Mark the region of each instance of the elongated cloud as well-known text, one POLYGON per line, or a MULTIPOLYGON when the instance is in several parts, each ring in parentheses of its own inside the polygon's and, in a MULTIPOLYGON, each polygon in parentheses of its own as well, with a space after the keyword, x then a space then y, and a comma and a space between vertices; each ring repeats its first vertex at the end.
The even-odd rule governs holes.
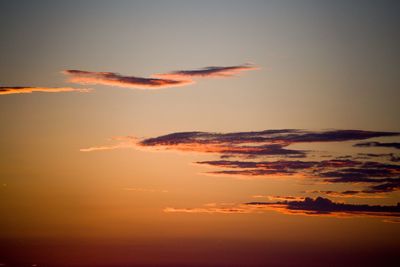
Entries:
POLYGON ((240 72, 260 69, 252 64, 244 64, 242 65, 223 67, 212 66, 194 70, 181 70, 163 74, 156 74, 155 77, 162 77, 172 79, 181 79, 194 78, 217 77, 228 77, 233 76, 240 73, 240 72))
POLYGON ((312 161, 259 161, 255 162, 249 161, 239 161, 217 160, 215 161, 208 161, 196 162, 200 165, 208 165, 213 167, 224 168, 224 170, 219 170, 208 173, 215 175, 229 175, 257 177, 280 177, 278 176, 307 178, 314 180, 321 180, 327 183, 362 184, 367 185, 366 189, 361 191, 346 191, 348 197, 349 196, 360 194, 386 193, 400 190, 400 166, 398 165, 376 162, 366 162, 350 160, 334 160, 312 161))
MULTIPOLYGON (((338 192, 339 191, 325 190, 316 190, 312 191, 308 191, 307 193, 323 195, 336 198, 353 198, 372 199, 387 198, 387 194, 376 194, 377 192, 372 193, 370 192, 358 190, 349 190, 338 192)), ((381 193, 385 193, 387 192, 383 192, 381 193)))
POLYGON ((354 146, 359 147, 380 147, 393 148, 400 149, 400 143, 398 142, 385 143, 377 142, 366 142, 362 143, 359 143, 354 145, 354 146))
POLYGON ((284 201, 272 203, 266 202, 249 202, 245 204, 253 206, 269 206, 282 205, 282 207, 288 211, 297 211, 304 212, 304 214, 316 215, 333 214, 338 214, 343 213, 351 215, 369 215, 389 217, 400 217, 400 204, 392 206, 371 205, 363 204, 350 204, 340 203, 334 202, 326 198, 318 197, 314 199, 307 197, 301 201, 284 201))
POLYGON ((208 67, 197 70, 184 70, 162 74, 155 74, 147 78, 134 76, 126 76, 113 72, 98 72, 78 70, 66 70, 62 72, 69 76, 69 81, 74 83, 85 84, 93 84, 115 86, 127 88, 148 89, 158 89, 172 87, 185 86, 194 83, 193 77, 229 77, 246 70, 254 70, 259 68, 245 63, 244 65, 221 67, 208 67))
MULTIPOLYGON (((338 217, 336 218, 353 217, 371 217, 392 218, 396 218, 400 217, 400 204, 389 206, 376 205, 358 204, 349 204, 334 202, 326 198, 318 197, 314 199, 307 197, 303 199, 289 200, 270 202, 249 202, 241 204, 207 206, 191 208, 175 208, 169 207, 164 209, 164 212, 169 213, 204 213, 211 214, 215 213, 228 214, 257 213, 261 213, 269 211, 274 211, 289 215, 325 216, 338 217)), ((294 197, 285 197, 286 199, 290 199, 294 197)), ((280 198, 285 198, 281 196, 280 198)))
POLYGON ((15 94, 24 94, 36 92, 46 92, 50 93, 69 92, 77 92, 86 93, 91 91, 92 89, 81 88, 61 87, 0 87, 0 95, 15 94))
POLYGON ((210 213, 208 214, 217 213, 227 214, 240 213, 251 213, 252 211, 244 206, 240 206, 236 207, 210 207, 190 208, 178 208, 168 207, 163 210, 164 212, 169 213, 210 213))
POLYGON ((148 89, 157 89, 161 88, 182 86, 187 85, 194 82, 190 80, 177 80, 154 78, 146 78, 131 76, 124 76, 117 73, 109 72, 95 72, 76 70, 67 70, 62 72, 70 77, 69 82, 81 84, 105 85, 123 87, 127 88, 148 89))

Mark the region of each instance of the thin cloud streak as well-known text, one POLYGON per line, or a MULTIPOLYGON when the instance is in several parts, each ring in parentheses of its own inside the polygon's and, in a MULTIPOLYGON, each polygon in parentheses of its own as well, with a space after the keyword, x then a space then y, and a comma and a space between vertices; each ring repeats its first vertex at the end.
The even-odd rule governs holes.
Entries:
POLYGON ((168 73, 160 74, 156 74, 155 77, 165 78, 170 79, 176 79, 181 80, 179 79, 196 78, 208 78, 225 77, 229 77, 234 76, 244 71, 255 70, 261 69, 255 65, 249 64, 244 64, 242 65, 223 67, 212 66, 194 70, 181 70, 168 73))
POLYGON ((81 84, 104 85, 114 86, 128 88, 145 89, 149 90, 154 89, 159 89, 171 87, 176 87, 189 85, 195 83, 192 77, 230 77, 240 72, 247 70, 254 70, 259 68, 252 65, 244 64, 244 65, 221 67, 208 67, 197 70, 184 70, 168 73, 151 75, 150 77, 126 76, 113 72, 99 72, 79 70, 66 70, 61 72, 69 77, 69 82, 81 84))
POLYGON ((380 199, 389 197, 385 194, 388 192, 381 192, 381 194, 376 193, 378 192, 372 193, 367 193, 367 191, 355 190, 350 190, 338 192, 339 191, 325 190, 316 190, 312 191, 309 191, 306 193, 324 195, 331 197, 338 198, 349 198, 370 199, 380 199))
POLYGON ((123 76, 117 73, 109 72, 96 72, 77 70, 67 70, 62 72, 69 76, 69 82, 81 84, 104 85, 114 86, 127 88, 148 89, 158 89, 162 88, 182 86, 187 85, 193 83, 193 80, 175 80, 167 79, 151 78, 147 78, 131 76, 123 76))
POLYGON ((62 92, 74 92, 87 93, 92 91, 94 89, 82 88, 62 87, 0 87, 0 95, 17 94, 26 94, 36 92, 59 93, 62 92))
POLYGON ((398 142, 385 143, 379 142, 364 142, 362 143, 358 143, 353 146, 358 147, 378 147, 393 148, 400 149, 400 143, 398 142))
POLYGON ((313 215, 339 214, 343 213, 351 215, 370 215, 390 217, 400 217, 400 204, 395 205, 391 206, 373 205, 363 204, 349 204, 334 202, 329 199, 321 197, 318 197, 314 199, 307 197, 303 200, 297 201, 284 201, 271 203, 269 202, 249 202, 244 204, 254 206, 269 206, 280 205, 288 211, 298 211, 313 215))
MULTIPOLYGON (((314 199, 306 197, 307 198, 296 200, 288 200, 272 202, 250 202, 239 204, 233 204, 229 206, 225 205, 216 205, 191 208, 178 208, 166 207, 163 211, 167 213, 190 213, 194 214, 198 213, 203 214, 236 214, 261 213, 273 211, 289 215, 320 216, 326 216, 339 218, 360 217, 366 217, 389 218, 390 222, 398 219, 392 219, 395 218, 400 217, 400 205, 387 206, 360 204, 349 204, 334 202, 326 198, 318 197, 314 199)), ((290 199, 295 197, 287 197, 281 196, 282 199, 290 199)), ((389 222, 387 219, 382 222, 389 222)))

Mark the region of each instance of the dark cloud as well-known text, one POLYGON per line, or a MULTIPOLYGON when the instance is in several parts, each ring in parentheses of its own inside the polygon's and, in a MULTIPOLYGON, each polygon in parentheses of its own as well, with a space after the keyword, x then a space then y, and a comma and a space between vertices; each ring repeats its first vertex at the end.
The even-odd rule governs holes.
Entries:
POLYGON ((352 183, 357 182, 363 182, 372 183, 381 182, 394 177, 400 176, 400 165, 382 163, 380 162, 372 162, 363 162, 359 164, 355 167, 349 168, 339 168, 334 170, 328 171, 320 170, 319 176, 331 182, 339 182, 344 183, 348 182, 352 183))
POLYGON ((336 130, 330 131, 314 132, 292 129, 286 129, 282 130, 269 130, 254 132, 219 133, 201 132, 180 132, 153 138, 146 139, 141 142, 142 145, 171 145, 192 143, 201 144, 215 144, 228 143, 232 144, 249 143, 270 143, 281 144, 284 146, 295 143, 324 142, 338 142, 356 140, 361 140, 376 137, 396 136, 400 134, 396 132, 382 132, 372 131, 350 130, 336 130))
POLYGON ((260 161, 255 162, 249 161, 236 161, 220 160, 218 161, 207 161, 197 162, 197 164, 202 164, 220 167, 237 168, 260 168, 278 170, 301 169, 307 169, 312 167, 318 164, 318 162, 312 161, 272 161, 274 162, 260 161))
MULTIPOLYGON (((256 176, 275 177, 284 176, 303 177, 316 180, 321 180, 328 183, 335 183, 356 184, 361 183, 367 186, 365 190, 361 191, 355 191, 349 190, 341 193, 342 196, 360 193, 365 194, 389 192, 400 190, 399 184, 400 170, 400 166, 396 165, 370 161, 366 162, 349 160, 342 160, 332 159, 334 160, 312 161, 288 161, 284 160, 274 161, 237 161, 223 160, 205 161, 195 162, 200 165, 206 165, 219 168, 223 168, 223 170, 208 172, 208 174, 217 175, 224 175, 247 176, 251 177, 256 176)), ((333 194, 334 192, 330 192, 326 191, 325 193, 333 194)), ((339 192, 334 193, 339 197, 339 192)))
POLYGON ((298 135, 286 136, 287 141, 292 143, 305 142, 337 142, 355 140, 360 140, 372 138, 377 137, 394 136, 399 135, 399 133, 393 132, 381 132, 373 131, 351 130, 331 130, 333 131, 317 132, 304 132, 298 135))
POLYGON ((92 89, 81 88, 61 87, 24 87, 18 86, 20 87, 0 87, 0 95, 15 94, 23 94, 37 92, 60 93, 58 92, 77 92, 86 93, 91 91, 92 89))
POLYGON ((356 189, 362 194, 378 194, 400 190, 396 179, 400 178, 400 166, 389 161, 393 159, 394 155, 385 154, 382 158, 376 157, 374 161, 359 155, 332 155, 331 151, 306 150, 295 148, 291 145, 302 143, 331 142, 344 142, 379 137, 386 137, 400 135, 396 132, 389 132, 350 130, 309 131, 294 129, 281 129, 259 131, 222 133, 194 131, 190 132, 179 132, 141 140, 131 137, 119 137, 120 144, 108 146, 101 146, 82 149, 82 151, 88 151, 114 149, 128 147, 142 150, 163 151, 192 152, 206 153, 218 156, 219 159, 195 162, 200 165, 213 167, 217 169, 205 174, 223 176, 237 176, 251 178, 289 177, 307 179, 313 183, 328 183, 332 184, 339 183, 349 187, 343 195, 351 196, 350 191, 356 191, 353 186, 364 186, 362 190, 356 189))
POLYGON ((355 214, 376 215, 400 217, 400 204, 392 206, 371 205, 361 204, 350 204, 340 203, 334 202, 326 198, 318 197, 314 199, 308 197, 301 201, 283 201, 271 203, 267 202, 249 202, 245 204, 249 205, 264 206, 275 205, 281 205, 289 211, 302 211, 308 214, 320 214, 343 213, 355 214))
POLYGON ((243 71, 253 70, 260 69, 254 65, 248 64, 242 64, 244 65, 230 66, 224 67, 216 66, 212 66, 194 70, 181 70, 163 74, 157 74, 156 77, 164 77, 174 79, 183 79, 189 77, 225 77, 232 76, 239 73, 243 71))
POLYGON ((353 146, 358 147, 380 147, 391 148, 400 149, 400 143, 396 142, 387 143, 375 142, 364 142, 362 143, 358 143, 353 146))
POLYGON ((366 190, 362 191, 364 192, 369 193, 384 193, 389 192, 396 191, 400 190, 400 178, 394 178, 392 179, 385 179, 384 183, 376 185, 370 186, 370 188, 366 190))
POLYGON ((267 176, 272 175, 276 176, 289 175, 293 175, 301 172, 301 170, 309 169, 313 167, 318 164, 318 162, 310 161, 274 161, 270 162, 264 161, 237 161, 219 160, 217 161, 209 161, 195 162, 198 164, 203 165, 207 165, 222 168, 228 168, 234 170, 223 170, 219 171, 209 172, 209 174, 241 175, 242 176, 267 176))
MULTIPOLYGON (((400 203, 391 206, 359 204, 349 204, 334 202, 327 198, 318 197, 314 199, 308 197, 304 198, 300 197, 292 197, 278 196, 269 198, 276 201, 270 202, 249 202, 241 204, 229 203, 215 203, 207 204, 201 207, 189 208, 175 208, 169 207, 164 209, 164 212, 171 213, 202 213, 211 214, 215 213, 230 214, 257 213, 272 211, 280 212, 284 214, 293 215, 326 216, 341 218, 346 217, 374 217, 387 218, 391 220, 396 219, 400 216, 400 203)), ((384 222, 388 222, 386 219, 384 222)))
POLYGON ((375 158, 381 158, 385 159, 386 157, 389 161, 396 162, 400 162, 400 156, 397 155, 393 153, 358 153, 356 158, 362 159, 375 158))
POLYGON ((399 135, 399 133, 393 132, 382 132, 351 130, 339 130, 320 132, 314 132, 292 129, 284 129, 282 130, 269 130, 254 132, 217 133, 207 132, 180 132, 142 140, 138 145, 150 147, 163 147, 167 149, 190 151, 220 153, 222 156, 227 157, 234 155, 263 156, 272 155, 277 155, 293 157, 304 157, 308 151, 289 149, 285 147, 295 143, 324 142, 333 142, 359 140, 375 137, 379 137, 399 135))

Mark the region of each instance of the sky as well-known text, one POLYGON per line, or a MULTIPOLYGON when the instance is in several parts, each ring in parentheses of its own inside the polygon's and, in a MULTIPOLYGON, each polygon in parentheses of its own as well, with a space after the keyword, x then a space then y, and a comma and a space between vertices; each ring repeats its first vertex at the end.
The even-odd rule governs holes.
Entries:
POLYGON ((233 1, 6 1, 0 1, 0 124, 0 266, 316 266, 386 266, 394 266, 400 241, 400 158, 399 87, 400 33, 398 29, 400 5, 397 1, 233 1))

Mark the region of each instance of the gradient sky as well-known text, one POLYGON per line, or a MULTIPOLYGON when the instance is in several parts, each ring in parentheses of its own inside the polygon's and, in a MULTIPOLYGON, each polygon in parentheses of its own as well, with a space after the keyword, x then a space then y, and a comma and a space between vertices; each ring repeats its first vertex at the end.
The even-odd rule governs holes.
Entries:
POLYGON ((323 197, 338 203, 394 206, 400 201, 400 185, 399 149, 382 143, 399 144, 400 54, 400 3, 396 1, 77 1, 13 1, 0 1, 0 124, 0 262, 1 266, 145 266, 325 266, 327 261, 334 266, 391 266, 400 245, 399 214, 357 214, 353 212, 307 214, 309 209, 293 215, 290 205, 274 209, 265 203, 280 201, 276 196, 323 197), (276 135, 272 141, 283 149, 302 151, 304 158, 248 152, 249 147, 271 144, 242 141, 250 133, 234 134, 228 143, 214 133, 256 132, 255 137, 265 137, 258 132, 275 129, 299 129, 297 141, 276 135), (208 173, 222 171, 220 160, 254 162, 293 161, 316 161, 317 167, 292 171, 288 162, 272 175, 236 175, 208 173), (327 169, 318 165, 325 160, 358 164, 356 178, 375 179, 370 182, 331 182, 336 176, 328 176, 327 169), (381 163, 374 178, 359 161, 381 163), (324 134, 324 141, 300 141, 303 133, 324 134), (200 142, 192 136, 163 136, 177 132, 205 132, 200 142), (338 139, 332 131, 357 130, 346 140, 338 139), (153 79, 173 80, 171 87, 155 85, 153 79), (379 191, 375 187, 386 183, 392 188, 379 191), (245 203, 262 202, 255 210, 245 203), (337 194, 352 190, 359 192, 345 196, 337 194), (78 82, 70 77, 79 72, 78 82), (90 147, 97 151, 85 152, 90 147))

